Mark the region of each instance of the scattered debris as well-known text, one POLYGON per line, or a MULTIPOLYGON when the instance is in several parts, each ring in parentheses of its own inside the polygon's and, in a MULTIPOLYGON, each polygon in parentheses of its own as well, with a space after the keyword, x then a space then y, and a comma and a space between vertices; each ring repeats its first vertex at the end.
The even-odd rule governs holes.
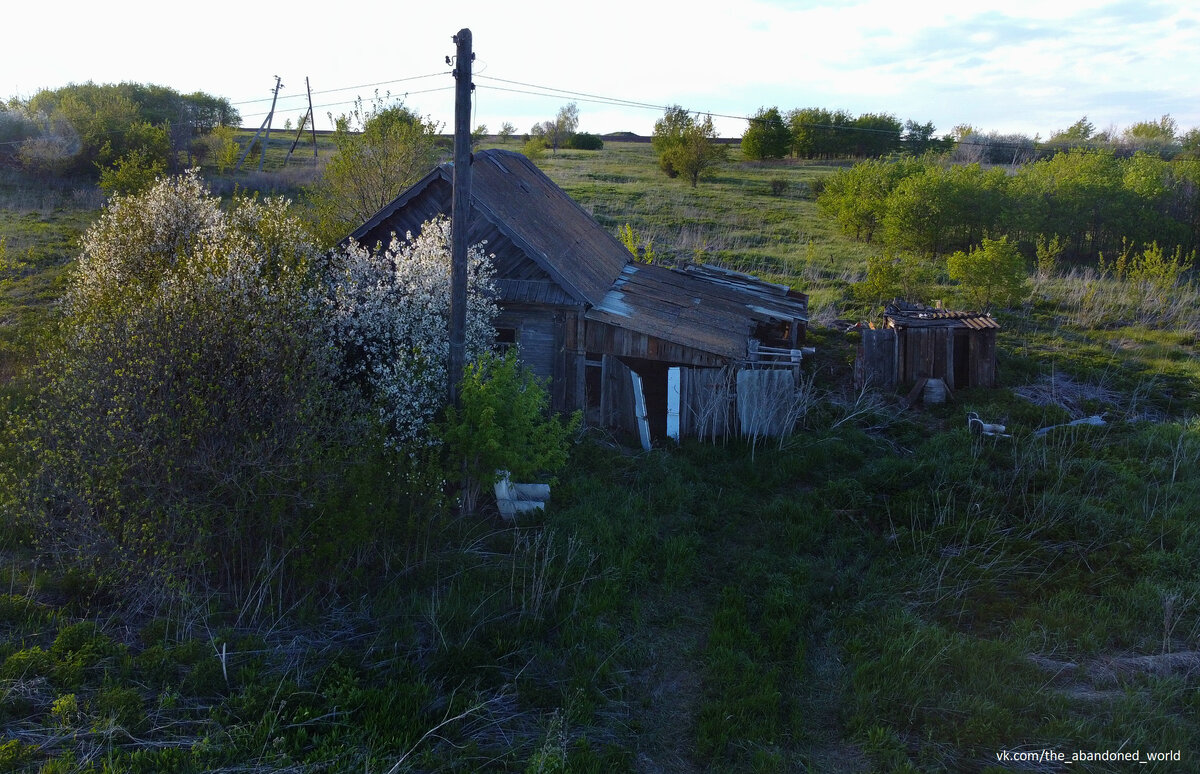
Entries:
POLYGON ((983 422, 980 418, 977 413, 972 411, 967 413, 968 424, 969 430, 974 434, 992 437, 1011 438, 1011 434, 1005 432, 1006 426, 1002 424, 996 424, 983 422))
POLYGON ((501 516, 505 519, 510 521, 515 519, 517 514, 526 513, 545 508, 546 503, 550 498, 550 485, 533 483, 515 483, 510 481, 508 471, 496 471, 501 476, 494 487, 497 503, 501 516))
POLYGON ((1101 415, 1094 415, 1066 423, 1044 427, 1035 431, 1034 435, 1038 437, 1044 436, 1052 430, 1058 428, 1072 426, 1086 425, 1095 426, 1105 426, 1107 423, 1101 415))
POLYGON ((1095 402, 1117 406, 1120 396, 1114 391, 1095 383, 1080 384, 1064 374, 1056 373, 1043 378, 1038 382, 1013 389, 1013 393, 1036 405, 1043 406, 1057 406, 1067 411, 1069 415, 1079 416, 1083 414, 1083 403, 1088 402, 1095 402))

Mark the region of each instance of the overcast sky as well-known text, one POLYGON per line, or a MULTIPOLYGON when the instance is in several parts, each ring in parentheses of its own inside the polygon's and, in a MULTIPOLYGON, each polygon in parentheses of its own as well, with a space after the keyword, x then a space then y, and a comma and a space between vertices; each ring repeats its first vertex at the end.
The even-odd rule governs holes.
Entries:
POLYGON ((959 125, 1045 137, 1086 115, 1101 130, 1172 115, 1182 131, 1200 126, 1200 7, 1194 0, 1083 2, 1076 0, 926 0, 920 4, 895 0, 754 0, 688 4, 656 0, 535 3, 465 1, 269 3, 20 0, 5 7, 0 55, 0 97, 29 97, 38 90, 84 81, 154 83, 185 92, 202 91, 235 101, 247 126, 257 127, 266 115, 275 74, 284 80, 274 125, 299 118, 306 108, 305 76, 311 81, 319 129, 328 127, 327 112, 344 113, 355 96, 405 95, 408 106, 453 128, 453 80, 444 59, 455 52, 452 35, 465 26, 474 33, 476 97, 474 122, 495 131, 508 120, 522 133, 572 100, 578 104, 582 131, 650 133, 665 104, 712 113, 722 136, 740 136, 747 117, 761 107, 819 107, 934 122, 940 135, 959 125), (603 104, 604 97, 646 104, 645 108, 603 104))

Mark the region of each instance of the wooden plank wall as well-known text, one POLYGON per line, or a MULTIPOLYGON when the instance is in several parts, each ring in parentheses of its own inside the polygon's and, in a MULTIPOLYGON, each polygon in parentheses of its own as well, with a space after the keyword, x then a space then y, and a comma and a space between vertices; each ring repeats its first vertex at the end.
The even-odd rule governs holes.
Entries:
POLYGON ((681 368, 680 423, 680 437, 695 437, 712 441, 737 433, 738 427, 734 404, 735 400, 731 370, 727 368, 681 368))
POLYGON ((657 361, 671 364, 716 367, 723 365, 725 359, 713 354, 655 337, 595 321, 589 319, 586 323, 585 339, 587 351, 657 361))
POLYGON ((602 355, 601 392, 601 406, 600 411, 601 425, 610 426, 632 434, 637 434, 637 427, 629 368, 616 357, 611 355, 602 355))
POLYGON ((789 412, 795 392, 795 378, 789 369, 766 369, 756 370, 744 369, 737 373, 737 411, 742 434, 752 437, 777 437, 790 433, 793 420, 789 412))
POLYGON ((988 387, 994 387, 996 383, 996 330, 989 329, 973 331, 970 338, 971 386, 988 387))
POLYGON ((899 335, 899 361, 900 365, 898 380, 901 386, 912 383, 921 378, 936 377, 945 379, 949 385, 953 379, 952 371, 953 357, 953 330, 948 328, 905 328, 899 335))
POLYGON ((895 329, 864 329, 862 333, 862 340, 856 365, 856 384, 860 386, 867 383, 878 389, 895 390, 898 370, 896 357, 897 337, 895 329))

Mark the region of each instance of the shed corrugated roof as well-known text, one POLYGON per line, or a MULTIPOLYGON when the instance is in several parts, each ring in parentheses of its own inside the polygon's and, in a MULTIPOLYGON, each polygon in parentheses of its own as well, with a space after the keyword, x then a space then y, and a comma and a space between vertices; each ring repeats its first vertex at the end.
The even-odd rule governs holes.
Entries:
POLYGON ((898 327, 964 327, 977 330, 988 329, 999 329, 999 324, 990 314, 965 311, 957 311, 928 307, 916 304, 901 303, 888 304, 885 310, 885 317, 898 327))

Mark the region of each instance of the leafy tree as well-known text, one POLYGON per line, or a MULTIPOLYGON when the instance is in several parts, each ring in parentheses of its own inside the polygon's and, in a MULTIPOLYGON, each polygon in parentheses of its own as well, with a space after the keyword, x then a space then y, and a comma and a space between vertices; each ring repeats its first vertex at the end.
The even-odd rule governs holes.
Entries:
POLYGON ((940 144, 935 136, 935 127, 932 121, 920 124, 912 120, 906 120, 901 141, 905 151, 914 155, 920 155, 938 149, 940 144))
POLYGON ((222 174, 237 163, 240 152, 240 147, 236 140, 236 131, 231 127, 217 127, 210 135, 213 140, 215 161, 218 172, 222 174))
POLYGON ((580 150, 601 150, 603 147, 603 140, 599 135, 591 133, 582 133, 578 132, 569 136, 564 146, 571 149, 580 150))
POLYGON ((857 153, 861 155, 883 155, 891 151, 899 134, 899 127, 891 116, 875 116, 868 114, 857 119, 845 111, 820 108, 805 108, 790 111, 787 115, 787 124, 791 137, 791 152, 798 157, 811 158, 834 158, 847 156, 857 153), (856 126, 860 128, 876 128, 875 121, 881 118, 887 122, 877 127, 886 129, 887 138, 880 143, 888 149, 879 152, 869 151, 867 146, 859 146, 863 133, 856 130, 856 126))
POLYGON ((791 134, 776 106, 769 109, 760 109, 749 121, 749 126, 742 137, 741 146, 744 157, 751 160, 781 159, 788 154, 791 144, 791 134))
POLYGON ((967 299, 980 311, 989 311, 993 305, 1008 307, 1021 301, 1029 294, 1029 288, 1025 260, 1015 244, 1009 242, 1007 236, 996 240, 984 238, 980 246, 966 252, 960 251, 948 256, 947 267, 950 278, 960 284, 967 299))
POLYGON ((470 137, 472 148, 477 146, 489 135, 487 124, 479 124, 471 133, 470 137))
POLYGON ((544 158, 545 151, 548 146, 544 138, 539 136, 534 136, 525 142, 522 148, 522 153, 531 160, 536 162, 544 158))
POLYGON ((1020 219, 1012 230, 1029 234, 1062 235, 1074 255, 1085 256, 1112 249, 1119 245, 1121 236, 1141 232, 1130 222, 1137 209, 1124 185, 1123 163, 1110 149, 1087 150, 1076 148, 1025 166, 1012 178, 1011 185, 1015 209, 1020 219))
POLYGON ((1096 127, 1085 115, 1069 127, 1051 134, 1047 144, 1056 151, 1063 151, 1075 147, 1088 147, 1093 144, 1096 133, 1096 127))
POLYGON ((165 165, 140 149, 135 149, 115 162, 112 166, 101 170, 99 182, 99 186, 107 195, 128 195, 144 191, 166 172, 165 165))
POLYGON ((835 219, 844 232, 866 242, 873 241, 881 229, 887 212, 888 197, 905 178, 923 173, 927 162, 911 159, 897 161, 872 160, 860 163, 848 169, 839 170, 825 182, 817 200, 818 208, 828 216, 835 219))
POLYGON ((570 438, 581 421, 578 412, 565 422, 549 414, 549 392, 530 370, 520 364, 515 349, 503 355, 485 354, 466 366, 460 389, 460 407, 448 407, 445 421, 440 430, 453 471, 461 465, 466 479, 463 495, 463 510, 472 513, 481 488, 493 485, 499 480, 498 471, 508 471, 517 481, 546 476, 559 470, 566 463, 570 438))
POLYGON ((554 121, 545 121, 534 126, 532 134, 545 140, 547 146, 555 153, 559 147, 564 146, 568 138, 578 129, 579 117, 577 105, 573 102, 561 107, 554 121))
POLYGON ((505 143, 516 133, 516 127, 510 122, 505 121, 502 125, 498 133, 498 137, 501 143, 505 143))
POLYGON ((889 114, 862 114, 854 120, 849 136, 853 137, 853 155, 859 157, 884 157, 900 149, 902 126, 896 118, 889 114))
POLYGON ((726 156, 726 147, 715 142, 717 135, 710 116, 705 116, 703 120, 693 116, 680 106, 669 106, 663 118, 656 122, 652 143, 659 160, 660 167, 671 178, 682 175, 689 180, 692 187, 696 187, 701 176, 724 160, 726 156))
POLYGON ((652 146, 656 153, 660 167, 669 178, 676 178, 680 172, 672 164, 673 156, 667 152, 683 142, 683 132, 695 122, 691 115, 681 106, 668 106, 663 117, 656 122, 652 140, 652 146))
POLYGON ((333 244, 372 216, 436 165, 441 153, 436 144, 438 124, 431 119, 422 118, 398 102, 388 104, 386 99, 378 98, 368 107, 359 99, 352 111, 337 118, 333 140, 336 150, 325 166, 322 177, 306 191, 316 220, 318 236, 327 244, 333 244))
POLYGON ((919 174, 905 177, 888 196, 883 224, 885 240, 892 249, 913 251, 928 257, 937 257, 956 249, 964 249, 978 242, 984 235, 998 232, 1004 223, 1009 180, 1002 169, 983 170, 979 164, 943 166, 939 164, 927 164, 919 174))
POLYGON ((803 158, 814 158, 821 154, 823 149, 822 137, 832 119, 829 111, 819 108, 806 108, 790 110, 786 117, 792 140, 790 151, 793 155, 803 158))
POLYGON ((1192 128, 1180 136, 1180 155, 1184 158, 1193 159, 1200 158, 1200 128, 1192 128))
POLYGON ((1176 136, 1178 132, 1177 122, 1169 115, 1165 115, 1157 122, 1148 121, 1136 123, 1125 130, 1122 136, 1123 143, 1133 149, 1153 152, 1172 156, 1179 150, 1179 143, 1176 136))
POLYGON ((47 167, 48 151, 70 152, 68 160, 48 165, 62 167, 65 173, 90 174, 110 167, 117 160, 136 150, 171 169, 176 166, 176 155, 188 149, 193 138, 218 126, 235 126, 241 119, 228 101, 199 92, 185 96, 167 87, 129 83, 99 85, 88 82, 83 84, 73 84, 54 90, 43 90, 19 105, 22 111, 43 127, 44 142, 29 155, 31 164, 47 167), (162 133, 167 140, 160 148, 156 133, 162 133), (144 142, 149 138, 157 140, 153 146, 144 142))
POLYGON ((912 253, 889 254, 868 257, 866 279, 854 287, 855 296, 874 304, 881 305, 898 298, 910 301, 925 301, 936 278, 933 263, 912 253))

